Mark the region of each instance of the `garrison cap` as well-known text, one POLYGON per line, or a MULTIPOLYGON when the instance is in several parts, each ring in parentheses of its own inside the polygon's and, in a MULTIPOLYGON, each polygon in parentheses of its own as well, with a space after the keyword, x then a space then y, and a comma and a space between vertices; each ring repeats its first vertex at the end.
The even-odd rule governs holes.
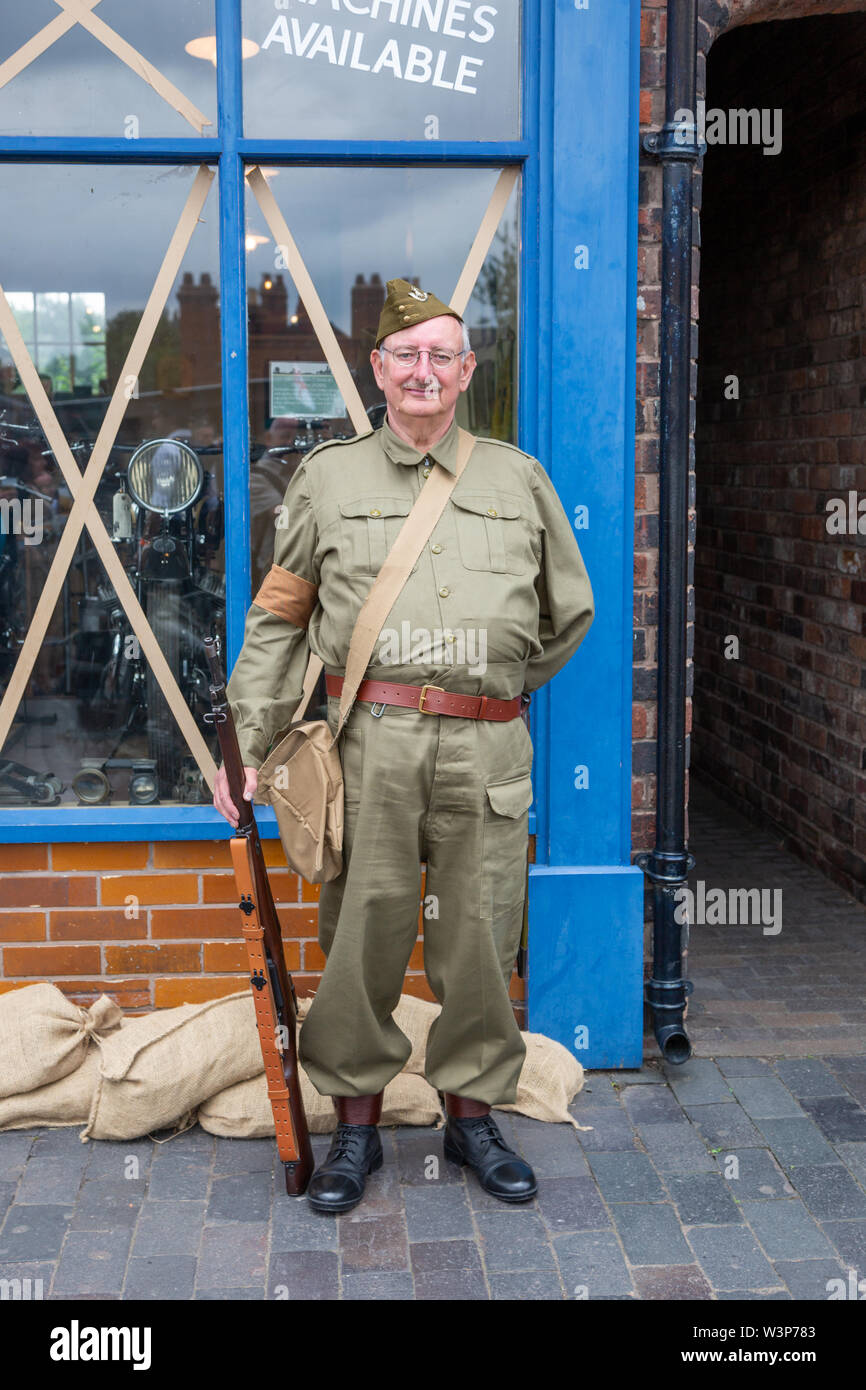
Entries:
POLYGON ((462 323, 463 319, 458 313, 430 292, 422 290, 403 279, 387 281, 387 292, 377 329, 376 348, 390 334, 442 315, 450 315, 462 323))

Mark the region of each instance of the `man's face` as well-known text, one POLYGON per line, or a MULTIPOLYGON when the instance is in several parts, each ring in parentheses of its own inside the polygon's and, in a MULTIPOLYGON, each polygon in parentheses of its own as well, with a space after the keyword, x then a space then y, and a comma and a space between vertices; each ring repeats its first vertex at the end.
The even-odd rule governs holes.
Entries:
POLYGON ((381 359, 378 348, 372 351, 371 360, 376 381, 385 396, 391 422, 426 420, 434 427, 447 427, 454 415, 459 394, 467 391, 477 360, 471 351, 462 357, 456 357, 449 368, 431 367, 429 352, 438 348, 458 353, 462 350, 462 326, 451 315, 442 315, 409 328, 390 334, 381 345, 388 350, 381 359), (418 362, 408 367, 395 361, 393 351, 400 348, 414 348, 423 350, 418 362))

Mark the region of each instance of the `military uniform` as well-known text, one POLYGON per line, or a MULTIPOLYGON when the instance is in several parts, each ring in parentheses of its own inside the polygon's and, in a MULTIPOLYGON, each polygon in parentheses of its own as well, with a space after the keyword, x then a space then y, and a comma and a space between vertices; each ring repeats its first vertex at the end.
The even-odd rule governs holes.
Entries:
MULTIPOLYGON (((443 1007, 427 1041, 426 1075, 438 1090, 492 1104, 513 1103, 525 1049, 509 1000, 508 986, 521 931, 532 749, 523 719, 493 722, 357 702, 340 739, 345 789, 344 867, 340 877, 321 886, 318 934, 328 962, 301 1033, 300 1058, 319 1093, 351 1097, 377 1094, 409 1058, 410 1043, 392 1020, 416 937, 421 890, 420 863, 425 861, 424 958, 428 981, 443 1007)), ((578 648, 593 619, 593 595, 571 524, 543 467, 530 456, 500 441, 480 440, 387 620, 366 672, 369 678, 507 699, 534 691, 559 671, 578 648)), ((356 440, 324 443, 305 457, 289 485, 276 532, 274 564, 247 615, 244 645, 228 686, 244 763, 257 768, 298 707, 310 647, 331 674, 342 674, 356 615, 431 468, 431 459, 455 473, 457 421, 425 456, 394 434, 386 421, 380 430, 356 440)), ((338 698, 328 698, 329 723, 336 728, 338 698)))

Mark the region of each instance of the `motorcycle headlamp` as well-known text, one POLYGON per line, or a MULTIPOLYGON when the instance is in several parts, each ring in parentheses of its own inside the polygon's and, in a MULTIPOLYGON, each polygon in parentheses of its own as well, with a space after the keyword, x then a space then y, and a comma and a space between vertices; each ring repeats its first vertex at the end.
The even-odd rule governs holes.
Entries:
POLYGON ((134 764, 129 786, 129 798, 131 803, 138 804, 150 804, 158 801, 159 787, 157 776, 153 765, 148 762, 134 764))
POLYGON ((100 804, 110 799, 111 791, 109 780, 100 766, 86 765, 72 778, 72 789, 80 802, 87 805, 93 805, 100 804))
POLYGON ((130 493, 137 503, 147 510, 166 515, 182 511, 192 503, 200 492, 203 481, 203 469, 196 454, 188 445, 177 439, 156 439, 145 443, 132 454, 127 472, 127 482, 130 493))

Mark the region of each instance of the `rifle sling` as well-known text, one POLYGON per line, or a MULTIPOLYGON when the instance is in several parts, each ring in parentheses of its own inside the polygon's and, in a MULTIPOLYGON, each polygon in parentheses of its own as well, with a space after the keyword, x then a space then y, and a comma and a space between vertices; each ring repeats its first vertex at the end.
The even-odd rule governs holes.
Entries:
POLYGON ((273 1111, 279 1157, 284 1163, 298 1161, 299 1149, 292 1119, 278 1030, 281 1025, 276 1009, 264 943, 264 931, 261 925, 250 860, 251 847, 247 838, 236 836, 229 841, 236 883, 240 898, 243 916, 242 933, 246 944, 250 974, 252 984, 251 988, 268 1092, 273 1111))
MULTIPOLYGON (((459 427, 457 452, 454 475, 437 463, 422 487, 360 609, 350 638, 341 693, 338 728, 332 739, 335 744, 349 713, 384 623, 405 585, 414 564, 442 514, 456 484, 466 467, 475 444, 475 437, 459 427)), ((323 667, 322 659, 310 652, 304 680, 302 697, 292 720, 293 724, 302 720, 323 667)))

